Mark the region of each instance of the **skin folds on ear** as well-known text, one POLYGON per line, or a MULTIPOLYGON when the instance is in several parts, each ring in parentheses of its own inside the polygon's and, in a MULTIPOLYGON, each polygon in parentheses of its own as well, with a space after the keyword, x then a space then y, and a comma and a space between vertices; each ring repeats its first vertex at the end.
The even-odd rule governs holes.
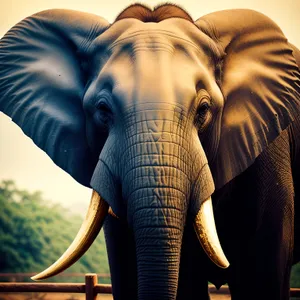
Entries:
POLYGON ((82 184, 89 186, 90 179, 98 158, 92 156, 86 140, 85 118, 82 106, 82 98, 87 78, 84 74, 82 66, 84 55, 93 40, 103 32, 109 25, 107 21, 95 15, 68 10, 48 10, 34 15, 25 19, 13 27, 0 41, 0 110, 12 118, 33 141, 51 157, 54 162, 82 184))
POLYGON ((290 124, 299 113, 300 109, 300 80, 299 70, 292 53, 291 48, 282 32, 276 24, 265 16, 257 12, 249 10, 227 10, 210 14, 200 18, 195 23, 199 29, 206 33, 225 55, 222 62, 220 84, 225 101, 221 123, 221 133, 218 151, 214 162, 210 165, 217 189, 221 187, 248 168, 259 154, 290 124))

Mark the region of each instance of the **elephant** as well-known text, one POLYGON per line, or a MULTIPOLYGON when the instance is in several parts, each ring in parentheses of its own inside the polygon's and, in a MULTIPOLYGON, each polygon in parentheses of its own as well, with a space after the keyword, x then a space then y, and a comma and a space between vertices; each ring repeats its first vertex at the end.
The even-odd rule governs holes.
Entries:
POLYGON ((69 267, 86 252, 103 226, 107 247, 114 299, 209 299, 208 281, 219 287, 227 283, 233 299, 289 299, 289 282, 291 266, 300 260, 299 222, 300 172, 300 51, 289 43, 280 28, 268 17, 254 10, 238 9, 219 11, 205 15, 194 21, 187 11, 174 4, 164 4, 151 8, 141 4, 133 4, 124 9, 111 24, 98 15, 63 9, 53 9, 40 12, 25 19, 10 29, 0 42, 0 110, 6 114, 60 167, 81 184, 93 189, 91 201, 86 218, 74 241, 62 256, 50 267, 32 278, 39 280, 55 275, 69 267))

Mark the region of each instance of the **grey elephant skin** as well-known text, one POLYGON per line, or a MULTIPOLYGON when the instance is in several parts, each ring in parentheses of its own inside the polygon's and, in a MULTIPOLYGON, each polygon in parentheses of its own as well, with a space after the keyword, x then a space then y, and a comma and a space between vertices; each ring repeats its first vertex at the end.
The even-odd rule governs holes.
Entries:
POLYGON ((76 261, 87 249, 97 235, 103 222, 111 272, 114 299, 209 299, 207 284, 208 280, 218 286, 228 283, 233 299, 289 299, 289 279, 292 264, 300 260, 299 222, 300 146, 300 76, 299 72, 300 52, 290 44, 278 26, 263 14, 249 10, 225 10, 206 15, 195 21, 183 9, 167 3, 151 9, 141 4, 135 4, 122 11, 112 25, 97 15, 68 10, 47 10, 28 17, 16 25, 0 40, 0 109, 12 119, 59 166, 80 183, 94 190, 87 219, 75 241, 59 261, 34 279, 41 279, 56 274, 76 261))

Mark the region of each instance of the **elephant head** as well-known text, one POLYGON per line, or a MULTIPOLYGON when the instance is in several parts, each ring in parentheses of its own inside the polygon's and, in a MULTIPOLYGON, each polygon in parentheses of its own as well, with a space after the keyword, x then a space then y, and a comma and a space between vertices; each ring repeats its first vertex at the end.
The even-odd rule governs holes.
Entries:
POLYGON ((200 242, 209 257, 222 268, 227 268, 228 263, 219 243, 213 217, 211 198, 215 188, 219 189, 250 166, 258 155, 291 123, 299 111, 299 71, 290 47, 278 26, 262 14, 248 10, 236 10, 222 11, 207 15, 194 22, 186 12, 177 6, 165 4, 152 9, 136 3, 124 10, 112 25, 96 15, 67 10, 48 10, 24 19, 4 36, 0 44, 0 109, 12 118, 33 141, 51 157, 54 162, 82 184, 93 188, 93 195, 87 217, 72 245, 56 263, 34 278, 42 279, 56 274, 71 265, 86 251, 97 235, 108 212, 126 220, 134 233, 136 247, 138 294, 141 299, 176 299, 182 237, 187 216, 194 218, 194 227, 200 242))

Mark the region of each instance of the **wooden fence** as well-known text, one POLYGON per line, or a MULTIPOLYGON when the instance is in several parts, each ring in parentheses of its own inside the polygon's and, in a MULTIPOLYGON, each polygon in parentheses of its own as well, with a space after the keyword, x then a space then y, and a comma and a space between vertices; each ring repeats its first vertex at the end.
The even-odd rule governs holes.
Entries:
MULTIPOLYGON (((26 292, 47 293, 85 293, 85 300, 96 300, 98 294, 112 294, 112 288, 110 284, 98 284, 98 278, 97 274, 85 274, 85 284, 75 283, 0 283, 0 293, 22 293, 26 292)), ((217 290, 212 286, 209 286, 209 291, 214 294, 220 294, 225 295, 230 293, 228 287, 224 286, 217 290)), ((300 297, 300 288, 290 288, 290 297, 300 297)))
POLYGON ((97 274, 85 274, 85 284, 75 283, 0 283, 0 293, 21 293, 25 292, 50 293, 84 293, 86 300, 95 300, 98 294, 112 294, 112 289, 110 284, 98 284, 98 278, 97 274))
MULTIPOLYGON (((30 273, 0 273, 0 283, 1 281, 10 282, 17 282, 28 281, 28 279, 37 274, 32 272, 30 273)), ((72 279, 74 279, 79 277, 83 278, 85 274, 83 273, 77 273, 63 272, 59 274, 58 273, 57 277, 67 277, 69 282, 70 277, 72 279)), ((97 276, 100 280, 100 282, 102 278, 109 278, 110 280, 111 275, 108 273, 97 273, 97 276)))

